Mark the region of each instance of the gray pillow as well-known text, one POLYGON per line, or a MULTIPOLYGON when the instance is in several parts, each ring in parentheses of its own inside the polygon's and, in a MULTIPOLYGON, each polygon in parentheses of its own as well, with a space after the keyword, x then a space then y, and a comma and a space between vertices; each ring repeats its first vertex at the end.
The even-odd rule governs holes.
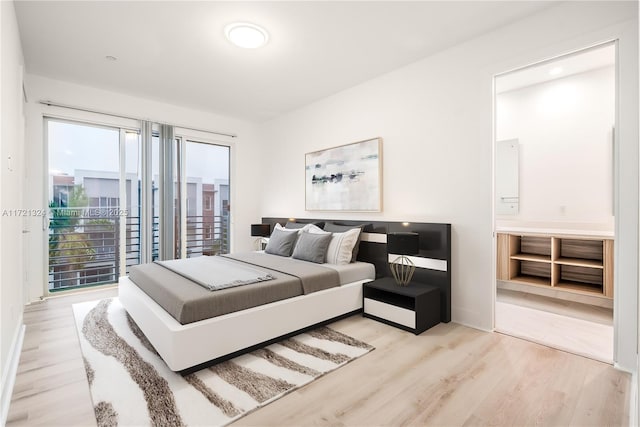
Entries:
POLYGON ((292 256, 293 258, 317 263, 324 263, 326 256, 327 249, 331 241, 332 237, 332 233, 319 234, 304 232, 300 234, 300 235, 296 243, 292 256))
POLYGON ((279 229, 274 229, 274 230, 270 237, 265 249, 265 253, 288 257, 291 255, 298 233, 297 231, 286 231, 279 229))
POLYGON ((351 226, 347 225, 342 225, 335 223, 331 222, 327 222, 324 226, 323 230, 334 233, 341 233, 355 228, 359 228, 361 232, 360 233, 357 241, 353 249, 351 262, 355 262, 357 260, 357 256, 359 251, 359 247, 362 233, 367 225, 368 224, 355 225, 351 226))
POLYGON ((302 228, 307 224, 305 223, 292 222, 288 222, 285 224, 285 228, 290 229, 298 229, 302 228))
POLYGON ((294 222, 288 222, 285 224, 285 228, 292 229, 299 229, 309 224, 312 224, 318 226, 319 228, 323 228, 325 224, 325 222, 321 221, 319 222, 304 223, 294 222))

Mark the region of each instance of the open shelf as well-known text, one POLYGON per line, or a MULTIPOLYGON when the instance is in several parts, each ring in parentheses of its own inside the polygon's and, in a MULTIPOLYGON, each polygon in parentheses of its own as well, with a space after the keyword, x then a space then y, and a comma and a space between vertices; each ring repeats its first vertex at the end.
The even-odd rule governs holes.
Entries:
POLYGON ((588 286, 598 286, 602 291, 603 281, 603 269, 571 265, 561 265, 559 269, 559 273, 557 278, 557 282, 567 281, 574 282, 578 284, 584 284, 588 286))
POLYGON ((537 276, 523 275, 519 275, 512 278, 511 281, 531 285, 549 287, 551 286, 551 282, 549 278, 545 278, 537 276))
POLYGON ((513 255, 509 258, 516 260, 527 261, 542 262, 551 263, 551 256, 544 255, 526 254, 521 253, 513 255))
MULTIPOLYGON (((400 293, 390 292, 372 287, 366 287, 364 291, 364 298, 366 298, 379 301, 409 310, 415 310, 415 297, 404 295, 400 293)), ((403 288, 399 288, 400 292, 403 288)))
POLYGON ((583 259, 596 260, 602 262, 604 258, 603 244, 603 240, 574 239, 565 238, 561 238, 559 241, 559 252, 558 257, 574 258, 583 259))
POLYGON ((514 241, 519 248, 519 252, 523 254, 539 255, 548 256, 550 257, 552 253, 552 238, 544 236, 519 236, 519 238, 514 241))
POLYGON ((613 240, 590 237, 566 237, 558 236, 498 234, 498 269, 497 276, 499 280, 529 285, 555 288, 578 293, 601 296, 607 298, 613 298, 613 240))
POLYGON ((562 257, 555 260, 554 259, 554 263, 564 265, 576 266, 590 268, 603 269, 604 267, 602 260, 598 261, 599 260, 591 260, 576 258, 570 258, 562 257))

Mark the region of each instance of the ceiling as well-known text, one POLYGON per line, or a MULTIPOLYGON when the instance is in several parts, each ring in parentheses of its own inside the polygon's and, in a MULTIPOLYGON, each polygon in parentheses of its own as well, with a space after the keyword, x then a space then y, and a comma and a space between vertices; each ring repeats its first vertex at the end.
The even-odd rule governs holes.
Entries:
POLYGON ((263 121, 308 104, 554 5, 554 2, 504 1, 318 2, 290 2, 126 1, 19 1, 15 4, 28 73, 186 106, 253 121, 263 121), (230 44, 224 36, 224 26, 235 21, 250 22, 264 27, 270 34, 269 44, 259 49, 242 49, 230 44), (115 56, 117 61, 108 61, 105 56, 115 56))
POLYGON ((513 90, 581 73, 615 65, 616 51, 616 47, 614 43, 608 43, 604 45, 573 53, 536 64, 501 75, 496 80, 496 93, 502 93, 513 90))

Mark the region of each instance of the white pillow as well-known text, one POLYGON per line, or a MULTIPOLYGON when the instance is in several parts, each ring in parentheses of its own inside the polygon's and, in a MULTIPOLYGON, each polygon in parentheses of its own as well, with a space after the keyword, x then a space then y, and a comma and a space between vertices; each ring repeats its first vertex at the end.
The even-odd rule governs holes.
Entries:
POLYGON ((342 233, 332 233, 332 238, 327 250, 326 258, 326 262, 332 264, 348 264, 351 262, 353 249, 358 240, 360 232, 360 228, 355 228, 342 233))
POLYGON ((287 232, 294 232, 301 233, 303 229, 303 228, 296 229, 286 228, 281 225, 278 223, 276 223, 274 229, 274 230, 277 229, 287 232))
POLYGON ((319 227, 314 224, 307 224, 303 229, 307 232, 308 232, 312 234, 331 234, 331 232, 325 231, 319 227))

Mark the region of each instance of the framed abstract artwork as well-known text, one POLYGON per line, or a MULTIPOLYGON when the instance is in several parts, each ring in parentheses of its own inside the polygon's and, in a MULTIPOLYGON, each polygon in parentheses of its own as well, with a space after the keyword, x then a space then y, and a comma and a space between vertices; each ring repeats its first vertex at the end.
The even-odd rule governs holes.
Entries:
POLYGON ((382 191, 382 173, 381 164, 382 138, 371 139, 305 154, 305 209, 311 211, 315 210, 326 211, 366 211, 377 212, 381 211, 382 191))

